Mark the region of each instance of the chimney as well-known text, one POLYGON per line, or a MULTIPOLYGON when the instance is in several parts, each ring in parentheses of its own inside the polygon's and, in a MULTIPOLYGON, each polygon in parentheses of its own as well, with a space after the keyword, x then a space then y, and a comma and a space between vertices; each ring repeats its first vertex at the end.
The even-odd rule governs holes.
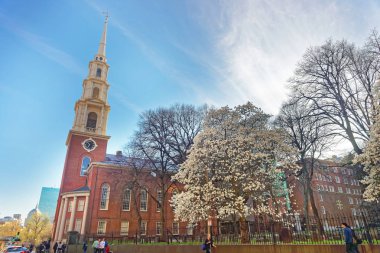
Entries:
POLYGON ((122 151, 116 151, 116 156, 122 156, 122 151))

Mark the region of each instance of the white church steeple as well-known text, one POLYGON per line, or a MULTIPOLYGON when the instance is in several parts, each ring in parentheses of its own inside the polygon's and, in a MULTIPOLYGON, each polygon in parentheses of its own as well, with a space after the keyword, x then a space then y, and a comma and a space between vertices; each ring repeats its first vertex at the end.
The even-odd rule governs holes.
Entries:
POLYGON ((89 134, 101 135, 106 136, 107 121, 110 108, 108 101, 108 93, 109 85, 107 81, 109 66, 106 62, 106 39, 107 33, 108 15, 106 15, 101 38, 98 50, 94 60, 90 61, 89 66, 88 76, 83 82, 83 90, 81 98, 75 103, 75 118, 72 130, 78 132, 89 134))
POLYGON ((98 50, 98 52, 95 59, 98 60, 102 61, 106 61, 106 37, 107 33, 108 17, 109 17, 107 13, 106 15, 103 30, 103 31, 100 42, 98 50))

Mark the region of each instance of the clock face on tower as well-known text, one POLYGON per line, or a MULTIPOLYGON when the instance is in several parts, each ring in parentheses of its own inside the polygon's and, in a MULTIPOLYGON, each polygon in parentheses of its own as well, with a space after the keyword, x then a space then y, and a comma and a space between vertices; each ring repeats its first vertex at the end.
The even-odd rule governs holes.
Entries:
POLYGON ((91 138, 84 140, 82 143, 83 148, 87 151, 90 152, 94 150, 97 146, 96 142, 91 138))

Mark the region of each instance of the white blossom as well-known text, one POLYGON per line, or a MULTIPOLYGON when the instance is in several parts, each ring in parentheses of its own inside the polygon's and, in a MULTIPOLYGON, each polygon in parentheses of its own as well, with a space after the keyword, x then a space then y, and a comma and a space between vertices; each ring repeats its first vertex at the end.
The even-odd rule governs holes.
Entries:
POLYGON ((366 188, 363 195, 364 199, 368 201, 374 201, 379 199, 380 195, 380 103, 380 80, 378 80, 374 86, 374 95, 375 99, 373 116, 373 123, 370 129, 370 138, 365 148, 363 153, 356 158, 356 162, 358 162, 364 165, 364 170, 367 174, 361 182, 366 185, 366 188))
POLYGON ((187 159, 181 166, 179 172, 173 177, 185 186, 185 191, 175 196, 172 202, 175 209, 175 216, 180 220, 194 222, 204 220, 211 216, 218 218, 227 218, 236 214, 244 220, 248 215, 265 213, 275 214, 279 210, 273 205, 268 205, 273 196, 274 184, 284 169, 295 169, 295 151, 286 144, 285 135, 279 129, 271 129, 268 124, 269 116, 250 103, 231 109, 227 107, 210 110, 206 119, 203 131, 196 137, 187 159), (283 165, 278 168, 278 164, 283 165))

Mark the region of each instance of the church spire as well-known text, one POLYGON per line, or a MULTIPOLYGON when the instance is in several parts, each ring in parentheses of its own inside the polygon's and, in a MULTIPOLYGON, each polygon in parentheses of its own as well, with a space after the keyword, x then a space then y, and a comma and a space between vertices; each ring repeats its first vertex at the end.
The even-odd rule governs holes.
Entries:
POLYGON ((99 46, 98 50, 97 57, 104 57, 105 59, 106 53, 106 37, 107 33, 108 17, 108 13, 106 13, 104 25, 103 31, 99 46))
POLYGON ((72 130, 78 132, 89 134, 101 135, 106 136, 106 130, 108 114, 110 109, 108 102, 108 93, 109 85, 107 81, 109 66, 106 61, 105 46, 106 48, 106 39, 108 19, 108 14, 106 14, 103 31, 98 50, 94 60, 90 61, 89 66, 89 70, 87 78, 83 82, 83 90, 81 98, 77 102, 75 106, 75 114, 76 114, 72 130))

